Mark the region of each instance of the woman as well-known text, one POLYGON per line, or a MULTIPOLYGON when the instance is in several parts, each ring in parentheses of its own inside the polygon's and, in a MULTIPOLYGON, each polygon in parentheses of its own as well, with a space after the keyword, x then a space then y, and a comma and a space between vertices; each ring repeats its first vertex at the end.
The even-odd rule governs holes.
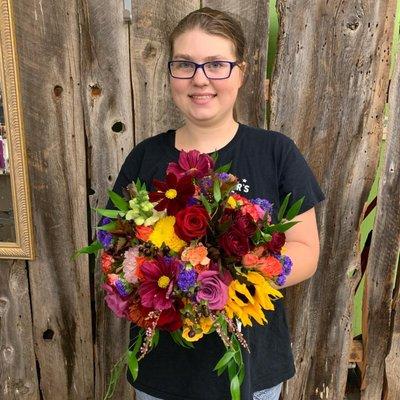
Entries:
MULTIPOLYGON (((284 286, 293 285, 312 276, 316 269, 319 253, 319 242, 315 214, 313 206, 324 199, 324 195, 308 165, 292 140, 281 133, 250 127, 237 122, 234 118, 234 107, 238 92, 244 81, 246 69, 244 36, 240 24, 225 13, 207 8, 203 8, 188 15, 177 25, 170 37, 171 60, 168 64, 173 100, 185 117, 185 124, 176 130, 170 130, 147 139, 136 146, 128 156, 122 167, 114 187, 115 191, 121 193, 122 188, 139 177, 153 191, 152 179, 165 179, 164 173, 169 162, 177 161, 180 150, 196 149, 204 153, 218 152, 217 167, 232 161, 231 172, 240 178, 236 191, 249 198, 266 198, 274 204, 274 221, 281 202, 287 193, 292 193, 289 205, 301 197, 306 196, 297 219, 302 221, 286 232, 287 252, 293 262, 293 269, 284 286)), ((226 373, 218 377, 213 368, 224 352, 224 347, 216 333, 207 335, 200 341, 195 343, 195 350, 184 349, 175 344, 168 333, 162 332, 156 349, 148 354, 140 363, 138 379, 134 382, 128 370, 128 380, 136 389, 138 400, 230 400, 229 380, 226 373)), ((265 313, 269 322, 264 326, 256 325, 242 330, 252 352, 243 351, 245 362, 245 379, 242 385, 242 400, 278 399, 283 381, 292 377, 295 373, 289 333, 282 301, 275 301, 276 311, 265 313)), ((137 333, 137 327, 131 325, 131 342, 137 333)))

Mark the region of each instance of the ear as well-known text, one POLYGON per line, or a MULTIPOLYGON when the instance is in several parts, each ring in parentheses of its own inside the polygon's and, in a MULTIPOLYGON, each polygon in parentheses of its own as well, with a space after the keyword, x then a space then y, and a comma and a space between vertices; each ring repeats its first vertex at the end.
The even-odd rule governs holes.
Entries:
POLYGON ((244 60, 241 64, 240 62, 239 68, 241 72, 241 82, 240 86, 244 85, 245 79, 247 68, 247 64, 244 60))

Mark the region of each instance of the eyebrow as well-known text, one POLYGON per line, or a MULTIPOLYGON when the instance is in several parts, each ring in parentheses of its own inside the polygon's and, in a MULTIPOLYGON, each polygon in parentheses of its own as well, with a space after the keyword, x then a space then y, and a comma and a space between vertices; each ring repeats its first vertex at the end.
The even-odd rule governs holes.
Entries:
MULTIPOLYGON (((208 61, 213 60, 222 60, 226 58, 225 56, 219 55, 212 55, 214 56, 209 56, 204 58, 204 60, 208 61)), ((186 54, 177 54, 172 58, 175 59, 180 59, 189 60, 193 60, 193 59, 190 55, 186 54)))

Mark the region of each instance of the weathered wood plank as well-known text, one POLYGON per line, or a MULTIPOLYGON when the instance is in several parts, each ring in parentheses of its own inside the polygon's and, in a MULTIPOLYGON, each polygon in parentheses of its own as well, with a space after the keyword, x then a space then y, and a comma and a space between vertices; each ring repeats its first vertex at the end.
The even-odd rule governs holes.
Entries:
POLYGON ((25 266, 25 261, 9 260, 0 260, 1 277, 0 282, 0 350, 0 398, 4 400, 18 399, 25 400, 40 400, 33 341, 32 318, 30 304, 28 275, 25 266))
POLYGON ((385 159, 380 179, 377 199, 377 209, 366 273, 365 285, 363 301, 363 333, 364 353, 361 392, 361 399, 376 400, 381 399, 383 388, 387 389, 385 399, 400 399, 400 331, 399 304, 399 276, 395 292, 396 273, 400 248, 400 112, 400 52, 397 64, 390 88, 389 105, 389 122, 387 132, 387 138, 385 159))
POLYGON ((266 99, 265 95, 264 84, 266 77, 266 63, 268 39, 268 0, 257 0, 244 2, 237 0, 233 1, 229 0, 203 0, 202 5, 231 13, 235 18, 239 20, 244 31, 247 43, 247 54, 245 57, 248 64, 248 71, 246 83, 240 90, 236 106, 238 121, 255 126, 265 128, 266 118, 266 99))
POLYGON ((177 0, 161 2, 156 0, 142 0, 134 2, 132 13, 132 33, 131 37, 133 98, 135 113, 134 117, 135 125, 135 138, 138 143, 145 138, 169 129, 178 128, 183 122, 183 118, 179 111, 174 104, 170 95, 169 77, 166 63, 169 59, 168 36, 180 19, 200 6, 200 0, 177 0))
POLYGON ((271 111, 270 128, 284 133, 294 139, 308 161, 327 197, 323 211, 317 207, 321 244, 319 268, 313 279, 286 290, 287 300, 297 374, 284 389, 285 399, 343 399, 345 390, 351 335, 352 302, 355 288, 360 278, 360 259, 358 239, 363 207, 373 181, 378 159, 378 149, 382 134, 382 120, 389 74, 389 58, 388 53, 393 32, 395 1, 319 2, 317 7, 305 1, 277 1, 280 23, 278 52, 271 85, 271 111))
MULTIPOLYGON (((129 22, 124 22, 123 2, 111 2, 104 0, 89 0, 85 7, 79 9, 79 18, 81 22, 81 40, 82 68, 81 72, 82 86, 83 110, 85 117, 85 137, 86 137, 89 203, 91 208, 104 207, 107 201, 107 189, 111 189, 122 163, 134 145, 132 89, 130 82, 130 71, 129 22)), ((99 265, 91 260, 94 265, 92 279, 95 307, 95 399, 103 399, 110 379, 110 373, 113 366, 126 350, 129 338, 129 325, 114 316, 104 304, 104 291, 100 288, 101 276, 99 265)), ((133 390, 123 377, 115 392, 115 398, 125 399, 133 398, 133 390)), ((96 227, 99 221, 96 212, 91 212, 90 236, 94 239, 96 227)))
POLYGON ((22 94, 22 103, 26 133, 30 179, 32 186, 32 206, 36 240, 37 258, 28 265, 31 296, 35 350, 40 378, 42 399, 93 399, 93 358, 88 263, 84 256, 73 262, 69 259, 74 251, 87 243, 86 159, 80 80, 79 25, 76 2, 43 0, 39 3, 26 0, 14 2, 17 46, 19 56, 22 94))

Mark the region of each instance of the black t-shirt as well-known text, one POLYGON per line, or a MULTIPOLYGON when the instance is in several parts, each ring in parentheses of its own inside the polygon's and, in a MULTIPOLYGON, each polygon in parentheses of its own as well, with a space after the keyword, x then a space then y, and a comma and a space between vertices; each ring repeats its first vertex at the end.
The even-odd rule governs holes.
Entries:
MULTIPOLYGON (((239 183, 235 191, 249 198, 264 198, 275 204, 271 220, 275 223, 280 205, 286 195, 291 192, 289 207, 298 199, 305 195, 300 214, 310 209, 325 198, 311 170, 293 140, 279 132, 269 131, 240 124, 233 139, 218 151, 217 167, 232 162, 230 172, 238 177, 239 183)), ((194 343, 195 349, 188 349, 178 346, 170 337, 170 333, 161 331, 158 346, 139 362, 139 373, 137 379, 134 383, 128 369, 127 378, 133 386, 146 393, 164 400, 230 400, 229 379, 226 371, 219 377, 213 369, 225 350, 221 340, 215 332, 194 343)), ((241 388, 241 400, 252 400, 254 392, 274 386, 294 376, 295 370, 288 327, 284 308, 283 299, 275 300, 275 311, 265 311, 268 323, 262 326, 254 322, 252 327, 243 328, 242 331, 251 350, 250 354, 242 348, 245 366, 245 379, 241 388)), ((154 190, 152 183, 153 178, 163 180, 168 163, 178 160, 179 152, 175 147, 175 130, 170 130, 144 140, 133 149, 127 157, 116 180, 113 190, 120 194, 123 188, 139 177, 146 185, 148 190, 154 190)), ((138 332, 138 327, 131 323, 130 337, 131 345, 138 332)))

